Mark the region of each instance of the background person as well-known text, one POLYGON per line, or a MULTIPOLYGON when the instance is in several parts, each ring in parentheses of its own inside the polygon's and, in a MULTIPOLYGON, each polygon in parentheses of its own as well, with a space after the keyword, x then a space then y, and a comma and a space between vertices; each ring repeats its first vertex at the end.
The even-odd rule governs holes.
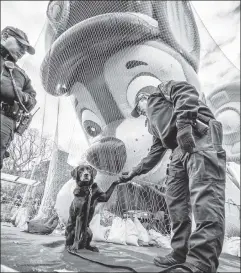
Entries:
POLYGON ((19 101, 14 90, 13 81, 14 79, 18 93, 23 104, 28 111, 32 110, 36 104, 36 93, 32 86, 29 78, 24 71, 24 70, 17 66, 16 64, 19 59, 23 57, 26 52, 33 55, 35 51, 33 47, 29 43, 27 35, 20 29, 8 26, 1 31, 1 109, 0 107, 1 115, 1 159, 0 166, 2 170, 3 159, 9 155, 7 149, 13 139, 16 128, 16 123, 20 121, 22 112, 20 110, 19 101), (6 61, 13 62, 14 66, 13 73, 13 80, 8 68, 6 66, 6 61))

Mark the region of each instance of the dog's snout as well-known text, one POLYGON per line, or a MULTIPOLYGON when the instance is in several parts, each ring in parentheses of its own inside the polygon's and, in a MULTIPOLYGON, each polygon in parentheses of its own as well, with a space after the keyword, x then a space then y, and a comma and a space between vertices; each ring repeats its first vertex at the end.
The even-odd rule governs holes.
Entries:
POLYGON ((99 142, 95 143, 88 149, 86 158, 88 162, 98 170, 107 172, 111 174, 116 174, 120 172, 123 168, 126 161, 127 155, 125 145, 122 141, 116 138, 112 137, 108 137, 101 139, 99 142))

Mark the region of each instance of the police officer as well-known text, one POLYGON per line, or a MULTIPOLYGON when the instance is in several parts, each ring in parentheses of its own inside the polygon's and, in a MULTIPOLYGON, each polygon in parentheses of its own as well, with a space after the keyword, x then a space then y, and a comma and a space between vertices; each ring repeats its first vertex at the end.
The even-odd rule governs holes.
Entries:
POLYGON ((225 204, 225 182, 226 154, 222 147, 222 127, 220 122, 216 121, 210 109, 199 100, 199 95, 195 88, 186 82, 169 81, 161 84, 156 88, 150 86, 148 90, 140 90, 136 98, 136 103, 132 113, 132 117, 146 116, 149 131, 153 136, 153 144, 148 155, 134 168, 127 174, 121 176, 119 180, 128 181, 134 177, 147 173, 157 165, 168 148, 172 150, 170 163, 167 169, 166 190, 166 200, 172 225, 173 236, 171 240, 172 252, 166 256, 153 258, 156 266, 165 267, 175 266, 167 272, 216 272, 219 263, 218 259, 223 247, 225 214, 224 210, 225 204), (191 234, 191 210, 194 215, 197 229, 191 234))
POLYGON ((35 50, 29 43, 27 35, 20 29, 8 26, 1 31, 1 110, 1 160, 0 164, 2 169, 3 159, 9 154, 6 150, 13 139, 14 132, 16 128, 16 123, 20 120, 21 116, 20 105, 19 100, 16 95, 16 90, 14 90, 13 79, 20 98, 22 103, 28 111, 32 110, 36 104, 36 98, 35 100, 36 93, 32 87, 30 79, 22 69, 15 64, 27 52, 32 55, 35 54, 35 50), (13 63, 14 67, 12 71, 12 75, 14 79, 11 78, 11 74, 6 64, 7 60, 13 63))

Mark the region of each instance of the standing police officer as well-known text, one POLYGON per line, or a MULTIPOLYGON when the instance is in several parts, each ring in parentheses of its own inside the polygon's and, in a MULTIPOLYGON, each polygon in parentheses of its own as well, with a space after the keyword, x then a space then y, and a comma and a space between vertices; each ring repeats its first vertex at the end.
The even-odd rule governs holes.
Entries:
POLYGON ((14 133, 16 129, 16 124, 21 120, 21 116, 24 112, 21 108, 21 103, 27 111, 31 111, 36 104, 36 93, 32 87, 30 79, 22 69, 15 64, 27 52, 32 55, 35 54, 35 50, 29 43, 27 35, 20 29, 8 26, 1 31, 1 109, 0 107, 1 115, 1 158, 0 167, 2 167, 4 157, 7 157, 8 152, 6 150, 13 139, 14 133), (8 63, 14 65, 9 70, 8 63))
POLYGON ((219 263, 218 259, 222 250, 224 235, 225 211, 225 185, 226 163, 226 154, 222 147, 222 127, 220 122, 216 121, 210 109, 199 100, 199 95, 195 88, 186 82, 169 81, 158 86, 158 88, 151 87, 147 90, 140 90, 136 98, 136 104, 131 116, 138 117, 143 114, 147 117, 148 129, 153 136, 153 144, 148 155, 128 174, 120 177, 121 181, 128 181, 136 176, 147 173, 157 165, 167 149, 172 149, 171 162, 167 169, 166 192, 166 200, 172 225, 173 236, 171 240, 172 252, 165 257, 156 257, 153 262, 158 266, 165 267, 176 266, 176 269, 172 268, 167 272, 216 272, 219 263), (193 212, 196 224, 196 229, 191 235, 191 211, 193 212))

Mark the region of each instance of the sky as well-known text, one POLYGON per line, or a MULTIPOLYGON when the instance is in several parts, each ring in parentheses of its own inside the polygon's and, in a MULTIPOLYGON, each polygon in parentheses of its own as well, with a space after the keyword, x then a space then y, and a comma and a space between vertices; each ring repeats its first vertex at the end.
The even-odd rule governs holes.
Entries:
MULTIPOLYGON (((56 98, 49 95, 44 92, 39 75, 39 67, 45 55, 44 42, 44 29, 46 21, 46 9, 49 1, 1 1, 1 29, 8 25, 15 26, 25 31, 29 37, 30 43, 36 47, 36 54, 32 56, 27 55, 18 63, 24 68, 31 79, 33 85, 37 92, 38 105, 41 107, 33 121, 32 126, 42 131, 44 135, 48 135, 53 138, 55 134, 56 122, 59 122, 58 133, 63 137, 58 139, 61 147, 66 150, 72 149, 76 149, 81 135, 82 143, 87 144, 84 138, 72 107, 68 98, 56 98), (60 109, 59 116, 57 110, 60 109), (59 102, 60 108, 57 107, 59 102)), ((191 1, 196 12, 195 16, 199 22, 198 26, 202 35, 202 61, 200 79, 204 84, 210 80, 210 70, 204 68, 208 63, 213 62, 212 70, 225 69, 219 61, 220 55, 208 54, 214 44, 207 33, 206 29, 220 47, 230 64, 240 70, 240 11, 236 11, 240 1, 191 1)), ((83 145, 77 149, 83 149, 83 145)), ((215 78, 211 80, 217 81, 215 78)))

